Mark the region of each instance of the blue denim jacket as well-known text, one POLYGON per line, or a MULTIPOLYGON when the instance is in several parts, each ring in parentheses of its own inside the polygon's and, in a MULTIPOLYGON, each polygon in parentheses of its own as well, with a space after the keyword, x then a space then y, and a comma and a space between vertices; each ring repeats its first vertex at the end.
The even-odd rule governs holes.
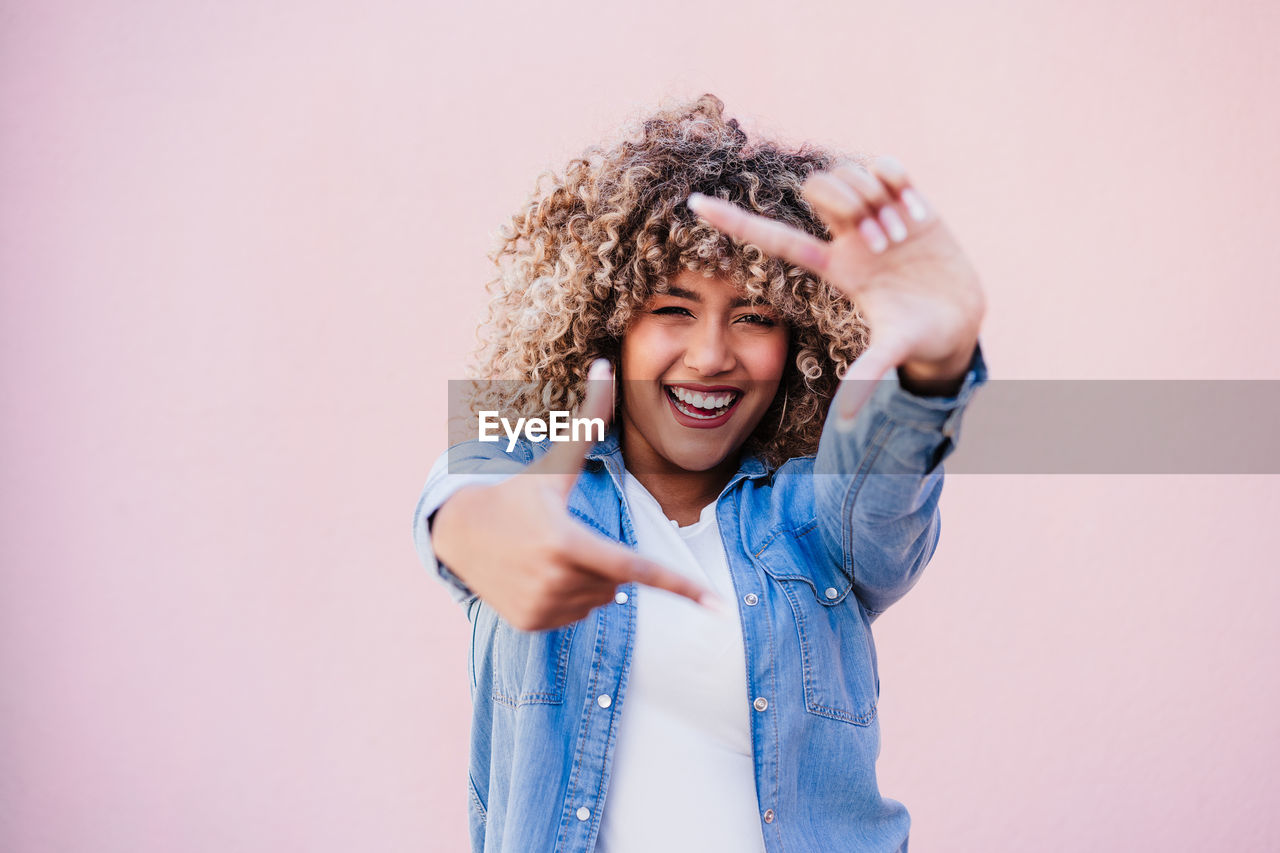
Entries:
MULTIPOLYGON (((870 623, 913 586, 937 547, 943 460, 955 446, 963 407, 988 374, 979 350, 956 398, 920 398, 902 389, 892 370, 846 432, 836 431, 832 408, 815 455, 790 459, 774 470, 748 455, 719 497, 716 510, 736 594, 744 641, 758 807, 769 852, 906 851, 910 818, 904 805, 880 795, 874 767, 881 748, 877 711, 879 679, 870 623)), ((414 539, 422 562, 450 586, 472 624, 470 660, 473 713, 469 770, 471 843, 474 851, 592 851, 608 789, 616 727, 626 724, 626 689, 635 619, 633 598, 598 608, 579 622, 552 631, 526 632, 513 629, 434 557, 427 526, 432 513, 473 473, 496 482, 545 452, 546 444, 517 444, 508 455, 500 445, 475 441, 454 446, 434 467, 414 514, 414 539)), ((605 536, 635 546, 635 535, 623 499, 623 463, 616 431, 593 449, 568 503, 571 514, 605 536)), ((670 808, 697 809, 697 803, 680 802, 670 808)))

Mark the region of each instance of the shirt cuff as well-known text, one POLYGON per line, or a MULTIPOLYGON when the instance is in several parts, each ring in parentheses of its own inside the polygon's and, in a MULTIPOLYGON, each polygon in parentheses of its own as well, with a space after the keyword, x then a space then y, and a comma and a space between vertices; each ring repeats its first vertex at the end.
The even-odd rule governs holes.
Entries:
POLYGON ((980 344, 976 344, 970 363, 960 388, 954 396, 945 397, 917 395, 903 388, 899 380, 897 370, 893 370, 889 375, 890 380, 877 389, 887 414, 896 422, 919 426, 924 429, 941 429, 945 435, 949 423, 967 403, 976 389, 987 381, 987 368, 981 351, 980 344))
POLYGON ((972 396, 988 379, 987 366, 978 343, 961 386, 954 396, 941 397, 916 395, 902 387, 896 370, 891 370, 885 380, 880 382, 870 401, 872 409, 881 413, 896 426, 907 429, 894 429, 892 439, 884 447, 901 465, 900 472, 918 471, 931 472, 953 451, 959 439, 962 416, 972 396))

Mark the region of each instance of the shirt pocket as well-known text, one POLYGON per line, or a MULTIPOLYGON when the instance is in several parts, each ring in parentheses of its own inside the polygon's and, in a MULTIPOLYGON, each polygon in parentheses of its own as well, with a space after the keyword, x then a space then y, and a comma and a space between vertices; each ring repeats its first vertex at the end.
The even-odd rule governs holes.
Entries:
POLYGON ((828 560, 815 522, 795 530, 776 532, 753 550, 753 556, 787 601, 794 617, 806 711, 859 726, 869 726, 876 718, 879 684, 868 616, 853 591, 850 577, 828 560))
MULTIPOLYGON (((492 656, 492 700, 511 707, 535 704, 558 704, 563 703, 573 637, 577 623, 546 631, 523 631, 515 628, 493 613, 492 656)), ((483 610, 494 613, 489 607, 483 610)))

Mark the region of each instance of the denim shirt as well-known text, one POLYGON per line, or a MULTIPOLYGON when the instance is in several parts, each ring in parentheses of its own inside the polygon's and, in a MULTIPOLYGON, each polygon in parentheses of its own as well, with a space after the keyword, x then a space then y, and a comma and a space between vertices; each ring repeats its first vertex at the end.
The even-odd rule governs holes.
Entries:
MULTIPOLYGON (((764 841, 769 852, 906 851, 910 818, 903 804, 881 796, 874 771, 881 744, 877 712, 879 678, 870 624, 915 584, 938 544, 942 462, 956 445, 964 405, 988 374, 979 349, 968 372, 956 397, 918 397, 901 388, 894 370, 882 380, 847 432, 837 431, 833 405, 814 455, 790 459, 771 471, 757 457, 747 456, 717 499, 716 513, 736 594, 744 642, 756 789, 764 841)), ((476 481, 498 482, 546 451, 546 444, 499 445, 474 441, 453 446, 432 470, 414 514, 414 537, 421 562, 444 581, 465 609, 471 625, 470 670, 473 710, 469 768, 470 832, 473 851, 592 851, 607 794, 617 727, 626 724, 626 693, 635 617, 634 598, 622 595, 578 622, 553 630, 527 632, 514 629, 434 557, 427 528, 432 514, 459 486, 476 481)), ((604 536, 634 546, 636 536, 623 499, 623 460, 615 430, 592 450, 567 505, 571 515, 604 536)), ((671 809, 698 809, 697 802, 670 802, 671 809)))

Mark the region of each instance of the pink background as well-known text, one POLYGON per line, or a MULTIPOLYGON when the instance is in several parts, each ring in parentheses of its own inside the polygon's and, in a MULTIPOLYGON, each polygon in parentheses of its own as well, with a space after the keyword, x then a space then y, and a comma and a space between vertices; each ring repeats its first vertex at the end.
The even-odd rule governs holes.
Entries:
MULTIPOLYGON (((0 365, 5 403, 0 672, 0 846, 7 851, 454 851, 465 847, 466 619, 414 559, 409 515, 444 436, 445 379, 458 377, 481 306, 491 235, 528 192, 537 174, 667 97, 717 93, 733 114, 787 138, 899 156, 949 220, 984 274, 991 306, 983 341, 997 377, 1279 378, 1280 122, 1276 108, 1280 7, 1268 2, 827 3, 789 10, 767 3, 511 4, 505 9, 438 4, 45 2, 0 7, 0 365)), ((922 585, 876 624, 883 684, 881 786, 914 814, 912 850, 1259 850, 1280 844, 1275 527, 1280 477, 956 476, 946 485, 943 543, 922 585)))

